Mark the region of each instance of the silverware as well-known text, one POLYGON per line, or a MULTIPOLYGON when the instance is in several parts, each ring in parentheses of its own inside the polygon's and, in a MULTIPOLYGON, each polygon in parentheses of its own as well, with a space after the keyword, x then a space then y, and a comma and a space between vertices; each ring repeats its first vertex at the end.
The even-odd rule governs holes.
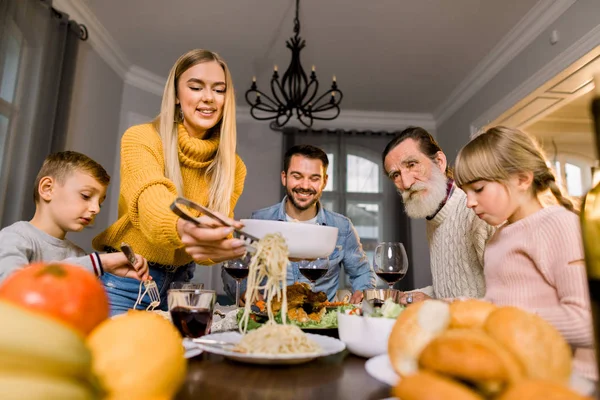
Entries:
POLYGON ((213 346, 223 348, 227 348, 235 352, 244 353, 245 351, 244 350, 236 349, 237 345, 236 343, 214 340, 210 339, 198 338, 194 338, 191 340, 195 343, 204 345, 209 346, 213 346))
POLYGON ((179 196, 170 206, 171 210, 177 215, 185 220, 193 223, 200 227, 204 226, 197 218, 191 215, 180 206, 188 207, 196 210, 206 215, 225 226, 234 228, 234 231, 238 233, 240 239, 245 242, 247 249, 252 252, 257 252, 254 246, 260 239, 241 230, 230 224, 205 207, 188 199, 179 196))
MULTIPOLYGON (((150 298, 150 304, 148 309, 152 310, 160 305, 160 293, 157 286, 156 282, 153 280, 147 280, 143 282, 145 288, 145 292, 147 292, 150 298)), ((131 265, 133 267, 137 261, 135 254, 131 246, 124 242, 120 244, 122 252, 126 255, 128 261, 131 265)))

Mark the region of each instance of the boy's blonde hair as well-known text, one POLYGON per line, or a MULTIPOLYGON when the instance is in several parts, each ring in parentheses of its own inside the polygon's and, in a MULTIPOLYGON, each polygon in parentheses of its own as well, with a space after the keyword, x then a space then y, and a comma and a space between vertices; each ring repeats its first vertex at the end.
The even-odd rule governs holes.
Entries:
POLYGON ((51 177, 60 184, 64 184, 69 175, 76 171, 87 173, 97 180, 101 184, 106 187, 110 182, 110 176, 101 165, 89 157, 81 153, 73 151, 64 151, 55 153, 49 155, 45 160, 37 175, 34 186, 34 200, 36 204, 40 201, 39 192, 39 184, 42 178, 47 177, 51 177))
POLYGON ((564 194, 558 185, 553 171, 548 165, 545 155, 539 144, 530 136, 518 130, 501 126, 491 128, 477 136, 460 151, 457 157, 455 165, 455 177, 458 187, 480 180, 498 182, 506 185, 510 177, 517 173, 532 172, 533 176, 532 189, 536 197, 549 189, 559 204, 571 211, 577 212, 573 202, 564 194))
POLYGON ((180 115, 180 110, 176 103, 178 80, 183 73, 190 68, 200 63, 216 61, 224 69, 226 89, 222 118, 208 133, 219 135, 220 139, 217 154, 207 169, 206 174, 210 182, 209 197, 209 207, 225 215, 229 215, 231 205, 230 201, 233 191, 235 178, 236 156, 236 119, 235 96, 231 74, 224 60, 216 53, 201 49, 196 49, 188 52, 180 57, 170 71, 165 87, 163 95, 160 114, 153 122, 155 128, 159 134, 162 142, 165 164, 165 176, 175 183, 178 194, 183 195, 183 183, 179 159, 178 132, 177 125, 182 122, 180 115))

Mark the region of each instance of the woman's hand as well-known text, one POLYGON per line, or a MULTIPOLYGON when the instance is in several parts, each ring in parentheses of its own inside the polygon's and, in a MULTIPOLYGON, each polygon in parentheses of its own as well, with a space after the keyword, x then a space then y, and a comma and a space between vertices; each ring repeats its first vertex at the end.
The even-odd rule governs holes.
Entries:
MULTIPOLYGON (((197 262, 205 262, 209 260, 215 263, 230 259, 238 258, 244 255, 246 251, 243 241, 239 239, 227 238, 233 232, 233 228, 225 226, 207 216, 202 216, 198 218, 203 227, 200 227, 190 222, 180 219, 177 222, 177 230, 188 254, 197 262)), ((224 215, 218 214, 219 217, 238 228, 244 227, 240 222, 223 216, 224 215)))

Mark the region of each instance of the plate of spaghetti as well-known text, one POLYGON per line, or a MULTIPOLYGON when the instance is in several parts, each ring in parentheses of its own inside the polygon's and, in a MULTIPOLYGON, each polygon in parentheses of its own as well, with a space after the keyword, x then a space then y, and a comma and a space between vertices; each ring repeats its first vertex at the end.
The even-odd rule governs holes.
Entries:
POLYGON ((234 331, 224 332, 206 335, 202 339, 208 339, 236 344, 236 348, 223 347, 200 344, 195 344, 201 350, 215 354, 223 355, 227 358, 240 362, 256 364, 275 364, 279 365, 286 364, 301 364, 319 358, 339 353, 345 349, 345 344, 339 340, 321 335, 304 333, 298 328, 292 325, 285 325, 287 332, 280 329, 270 331, 266 333, 252 338, 253 333, 259 332, 258 329, 245 335, 234 331), (269 336, 266 341, 264 335, 269 336))
POLYGON ((264 235, 255 246, 256 252, 250 261, 244 310, 238 324, 239 332, 225 332, 206 336, 205 338, 228 342, 235 346, 222 347, 198 344, 205 351, 223 355, 234 360, 258 364, 295 364, 309 361, 315 358, 334 354, 344 350, 346 345, 337 339, 303 332, 299 327, 288 323, 287 318, 287 304, 286 276, 289 253, 285 238, 279 233, 264 235), (258 328, 251 331, 247 329, 253 312, 251 306, 257 302, 261 291, 266 305, 267 322, 258 328), (281 309, 281 323, 276 320, 272 305, 273 302, 279 302, 281 309))

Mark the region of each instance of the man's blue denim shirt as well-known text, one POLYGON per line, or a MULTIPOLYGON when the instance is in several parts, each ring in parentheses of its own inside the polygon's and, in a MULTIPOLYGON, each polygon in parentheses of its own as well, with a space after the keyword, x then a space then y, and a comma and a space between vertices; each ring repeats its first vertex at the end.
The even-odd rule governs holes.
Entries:
MULTIPOLYGON (((351 221, 346 217, 340 214, 326 210, 319 203, 316 223, 320 225, 333 226, 338 228, 338 236, 336 246, 333 252, 329 257, 329 271, 316 282, 315 290, 325 292, 329 300, 333 300, 338 289, 340 271, 343 266, 350 280, 353 291, 375 288, 376 282, 376 275, 360 243, 358 235, 351 221)), ((255 219, 287 221, 285 207, 287 196, 280 203, 254 212, 250 218, 255 219)), ((299 271, 297 263, 289 262, 287 272, 287 284, 290 285, 296 282, 304 282, 311 284, 299 271)), ((222 269, 222 276, 225 289, 231 296, 235 296, 235 281, 222 269)), ((241 292, 245 292, 245 280, 241 292)))

